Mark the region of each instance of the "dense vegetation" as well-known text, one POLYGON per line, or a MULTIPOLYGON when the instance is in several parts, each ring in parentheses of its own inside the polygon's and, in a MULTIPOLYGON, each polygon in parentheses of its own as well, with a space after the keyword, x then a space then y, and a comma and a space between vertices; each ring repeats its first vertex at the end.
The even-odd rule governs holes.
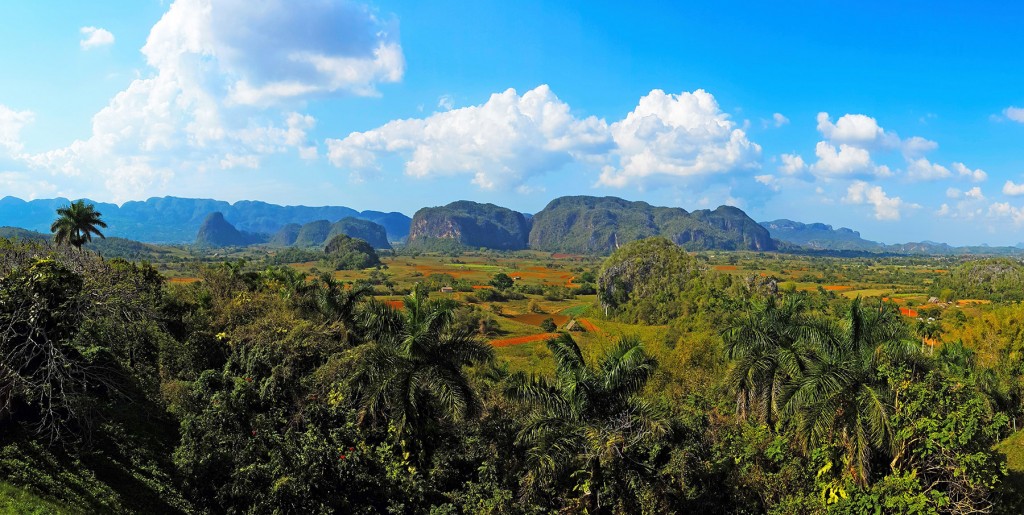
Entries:
POLYGON ((940 280, 933 289, 933 293, 949 299, 982 299, 998 301, 1024 301, 1024 265, 1014 260, 1001 258, 999 259, 985 259, 968 261, 952 269, 948 275, 940 280))
POLYGON ((465 247, 510 250, 525 249, 530 231, 530 225, 521 213, 491 204, 484 204, 468 201, 457 201, 441 207, 423 208, 416 212, 411 223, 408 242, 410 247, 431 250, 445 250, 453 244, 465 247))
MULTIPOLYGON (((373 299, 370 282, 343 284, 329 274, 310 276, 294 267, 215 262, 200 268, 197 282, 169 284, 151 267, 48 244, 0 241, 0 492, 0 508, 42 509, 58 505, 82 512, 269 513, 548 513, 723 513, 1019 513, 1021 493, 996 447, 1022 419, 1024 307, 1002 303, 976 320, 959 320, 952 308, 939 314, 949 342, 926 352, 913 325, 892 304, 876 299, 848 299, 823 290, 787 291, 770 277, 723 273, 662 238, 625 245, 604 262, 598 275, 583 267, 572 272, 581 285, 595 280, 601 300, 609 306, 605 328, 624 327, 600 346, 574 332, 547 341, 543 368, 517 370, 479 336, 495 329, 479 308, 429 291, 444 283, 468 287, 472 296, 495 295, 491 308, 524 293, 537 306, 564 284, 524 285, 517 274, 493 274, 487 290, 451 276, 424 275, 398 305, 373 299), (955 341, 990 341, 990 347, 969 347, 955 341), (646 324, 666 324, 656 334, 646 324)), ((853 275, 846 262, 821 262, 822 273, 853 275)), ((888 268, 872 261, 871 274, 889 274, 888 268)), ((383 284, 384 269, 363 274, 383 284)), ((356 241, 339 235, 342 249, 356 241)))
POLYGON ((574 196, 556 198, 533 217, 529 241, 530 248, 554 252, 579 253, 607 253, 629 242, 654 236, 662 236, 688 249, 727 249, 774 250, 775 246, 767 231, 738 209, 723 205, 714 211, 702 210, 690 213, 680 208, 655 207, 643 202, 631 202, 613 197, 574 196))
POLYGON ((340 220, 331 225, 327 240, 334 236, 340 234, 363 240, 370 244, 373 248, 380 249, 391 249, 385 228, 380 225, 370 221, 351 217, 347 217, 340 220))
POLYGON ((324 250, 329 261, 333 263, 336 270, 358 270, 377 266, 381 264, 379 257, 372 246, 365 241, 342 234, 334 235, 326 244, 324 250))

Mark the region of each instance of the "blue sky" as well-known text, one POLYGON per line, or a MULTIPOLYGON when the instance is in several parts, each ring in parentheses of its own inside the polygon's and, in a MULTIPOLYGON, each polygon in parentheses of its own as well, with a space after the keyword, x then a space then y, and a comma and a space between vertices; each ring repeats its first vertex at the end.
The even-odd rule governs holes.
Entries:
POLYGON ((0 195, 40 198, 66 196, 118 202, 167 195, 404 211, 466 198, 535 213, 554 197, 571 194, 610 195, 691 209, 737 204, 757 220, 784 218, 856 228, 869 238, 887 242, 933 240, 962 244, 1014 244, 1024 240, 1024 114, 1023 6, 1011 3, 949 2, 693 2, 678 6, 663 2, 287 2, 283 0, 156 0, 133 2, 11 2, 0 15, 0 195))

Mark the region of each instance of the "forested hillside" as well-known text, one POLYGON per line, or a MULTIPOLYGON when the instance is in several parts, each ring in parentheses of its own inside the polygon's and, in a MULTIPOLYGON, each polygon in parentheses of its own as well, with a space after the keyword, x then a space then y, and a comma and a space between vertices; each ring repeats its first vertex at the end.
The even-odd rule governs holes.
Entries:
MULTIPOLYGON (((825 290, 783 288, 770 274, 746 274, 689 254, 665 238, 626 243, 604 261, 571 261, 563 282, 559 263, 515 265, 527 255, 484 253, 472 266, 455 259, 400 256, 358 264, 368 270, 315 273, 300 259, 292 266, 240 261, 202 264, 194 280, 169 282, 151 265, 97 257, 91 250, 0 240, 0 507, 44 511, 56 505, 73 512, 520 513, 578 512, 599 513, 1019 513, 1021 471, 1007 468, 1005 440, 1024 419, 1021 341, 1013 330, 957 308, 937 309, 940 330, 902 314, 899 305, 877 298, 850 298, 825 290), (429 270, 443 259, 456 271, 513 268, 483 285, 429 270), (533 345, 500 334, 522 326, 529 320, 545 329, 533 345), (398 268, 410 270, 412 281, 391 282, 398 268), (946 343, 925 346, 921 334, 946 343)), ((321 253, 324 264, 374 252, 367 243, 338 234, 321 253)), ((1018 304, 992 304, 997 320, 1024 318, 1018 304)), ((1003 281, 1003 274, 974 275, 980 281, 1003 281)))

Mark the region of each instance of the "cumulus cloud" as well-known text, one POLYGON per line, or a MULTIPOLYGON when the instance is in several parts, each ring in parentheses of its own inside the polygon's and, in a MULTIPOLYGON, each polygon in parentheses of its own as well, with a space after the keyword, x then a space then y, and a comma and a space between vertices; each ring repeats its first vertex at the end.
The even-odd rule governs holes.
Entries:
POLYGON ((956 188, 951 187, 946 189, 946 197, 952 199, 957 199, 961 197, 963 193, 962 191, 956 188))
POLYGON ((907 169, 908 177, 913 180, 924 181, 931 181, 949 178, 953 173, 947 168, 938 164, 931 162, 925 158, 909 160, 907 169))
POLYGON ((1024 209, 1012 205, 1006 202, 1000 203, 993 203, 989 206, 988 211, 989 218, 1007 220, 1011 221, 1016 225, 1024 224, 1024 209))
POLYGON ((753 169, 759 166, 761 147, 748 139, 744 131, 736 127, 726 114, 722 112, 713 96, 704 90, 676 95, 654 90, 640 99, 638 106, 622 120, 610 125, 619 166, 608 166, 602 171, 599 184, 620 187, 657 175, 673 177, 693 177, 727 172, 739 169, 753 169))
POLYGON ((1024 123, 1024 108, 1011 106, 1006 108, 1003 112, 1004 116, 1009 119, 1016 122, 1024 123))
POLYGON ((767 128, 772 127, 779 128, 790 123, 790 121, 787 117, 780 113, 773 113, 772 118, 770 119, 762 119, 761 121, 762 127, 767 128))
POLYGON ((1004 184, 1002 191, 1003 194, 1009 196, 1017 196, 1024 195, 1024 183, 1019 184, 1015 183, 1011 180, 1007 180, 1004 184))
POLYGON ((855 181, 848 187, 844 202, 851 204, 865 204, 874 206, 874 217, 879 220, 899 220, 901 216, 901 210, 907 208, 916 208, 921 206, 906 203, 899 197, 889 197, 880 186, 869 184, 863 181, 855 181))
POLYGON ((297 8, 284 0, 262 0, 257 8, 242 0, 176 0, 151 30, 142 52, 152 73, 132 82, 93 117, 91 136, 64 147, 25 158, 30 164, 67 174, 93 173, 119 201, 159 188, 176 175, 242 167, 258 167, 264 156, 294 150, 301 158, 314 159, 318 151, 307 135, 316 123, 312 117, 290 111, 303 100, 332 94, 376 95, 376 85, 401 79, 405 66, 395 21, 382 19, 368 7, 343 0, 322 0, 297 8))
POLYGON ((520 95, 513 88, 493 95, 483 104, 436 113, 424 119, 395 120, 371 131, 353 133, 343 139, 328 139, 328 159, 336 166, 358 171, 380 169, 379 158, 397 154, 405 159, 405 174, 419 178, 437 176, 472 175, 472 182, 483 189, 520 185, 531 176, 556 169, 575 160, 584 160, 608 147, 610 140, 607 123, 594 117, 579 120, 571 114, 569 106, 558 98, 547 86, 541 86, 520 95))
POLYGON ((758 175, 754 177, 755 181, 759 183, 764 185, 773 191, 780 191, 779 179, 773 175, 769 174, 764 174, 762 175, 758 175))
POLYGON ((794 154, 783 154, 779 156, 782 164, 778 166, 778 171, 784 174, 784 175, 793 176, 799 175, 807 169, 807 165, 801 156, 794 154))
POLYGON ((935 142, 918 136, 914 136, 907 139, 902 142, 902 150, 907 159, 917 158, 925 154, 938 148, 938 144, 935 142))
POLYGON ((421 119, 396 120, 369 131, 353 133, 344 138, 327 140, 330 161, 336 166, 357 171, 380 169, 382 159, 397 155, 404 163, 405 174, 415 177, 469 175, 476 186, 486 189, 520 185, 529 178, 574 163, 602 170, 597 184, 614 187, 641 185, 653 178, 694 178, 759 167, 760 148, 720 110, 713 96, 703 90, 675 95, 656 90, 641 98, 636 108, 623 119, 610 124, 593 116, 582 119, 572 115, 570 106, 559 99, 545 84, 520 95, 513 88, 491 96, 484 104, 443 111, 421 119))
POLYGON ((42 197, 54 195, 57 191, 57 186, 45 180, 24 172, 4 171, 0 173, 0 191, 4 196, 9 195, 16 196, 26 200, 30 200, 42 197))
POLYGON ((873 176, 886 177, 892 174, 888 167, 883 165, 876 165, 872 160, 869 151, 863 148, 846 144, 841 144, 837 147, 825 141, 817 142, 815 151, 818 161, 810 166, 810 170, 816 175, 823 177, 873 176))
POLYGON ((969 190, 964 193, 964 195, 967 199, 976 200, 984 200, 985 198, 980 188, 976 186, 969 190))
POLYGON ((19 152, 24 148, 20 138, 21 130, 27 125, 34 121, 34 113, 28 110, 16 111, 0 103, 0 150, 13 155, 19 152))
POLYGON ((954 162, 951 167, 957 171, 959 177, 968 179, 974 182, 984 182, 987 178, 987 173, 980 169, 972 169, 968 167, 963 163, 958 162, 954 162))
POLYGON ((897 148, 901 142, 897 134, 887 132, 881 127, 874 118, 861 114, 846 114, 839 118, 836 122, 832 123, 830 116, 827 112, 820 112, 817 116, 817 129, 825 138, 834 143, 843 144, 865 148, 879 147, 886 148, 897 148))
POLYGON ((80 32, 84 38, 80 40, 80 47, 84 50, 89 50, 98 47, 111 45, 115 42, 115 38, 113 34, 106 29, 89 26, 80 28, 80 32))

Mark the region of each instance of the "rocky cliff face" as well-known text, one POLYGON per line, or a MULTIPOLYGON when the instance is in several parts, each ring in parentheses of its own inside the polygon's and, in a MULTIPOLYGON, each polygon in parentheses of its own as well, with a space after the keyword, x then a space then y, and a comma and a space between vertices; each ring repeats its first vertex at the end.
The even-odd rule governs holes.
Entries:
POLYGON ((437 246, 455 244, 467 247, 482 247, 503 250, 517 250, 526 248, 530 224, 521 213, 491 204, 483 204, 467 201, 458 201, 442 207, 426 208, 419 210, 412 219, 408 241, 410 247, 432 248, 437 246))
POLYGON ((759 250, 775 250, 776 246, 768 231, 747 216, 743 211, 733 207, 723 206, 713 211, 703 210, 690 213, 680 208, 656 207, 644 202, 633 202, 614 197, 575 196, 556 198, 542 211, 534 215, 529 242, 530 248, 554 252, 585 253, 607 253, 632 241, 657 236, 662 236, 688 249, 759 250))
POLYGON ((227 221, 221 212, 213 212, 208 215, 200 227, 196 237, 195 244, 202 246, 216 247, 229 246, 245 246, 263 242, 267 240, 262 236, 240 231, 227 221))

